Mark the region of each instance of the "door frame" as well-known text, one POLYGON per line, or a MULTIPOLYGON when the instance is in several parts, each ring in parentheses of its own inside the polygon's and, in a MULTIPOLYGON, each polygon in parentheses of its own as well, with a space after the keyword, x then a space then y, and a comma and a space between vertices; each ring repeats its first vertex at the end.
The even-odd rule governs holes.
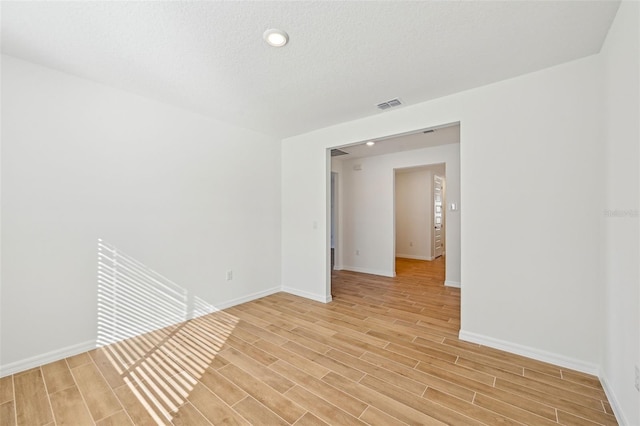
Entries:
POLYGON ((435 173, 432 176, 432 198, 431 202, 432 212, 431 229, 433 230, 431 234, 431 247, 432 259, 434 260, 438 257, 445 255, 446 245, 446 163, 445 166, 445 172, 444 177, 435 173), (435 231, 436 227, 436 215, 435 211, 436 207, 435 192, 435 182, 436 178, 440 178, 442 181, 442 186, 441 213, 442 221, 440 229, 441 231, 441 239, 442 251, 440 255, 436 255, 436 235, 435 231))

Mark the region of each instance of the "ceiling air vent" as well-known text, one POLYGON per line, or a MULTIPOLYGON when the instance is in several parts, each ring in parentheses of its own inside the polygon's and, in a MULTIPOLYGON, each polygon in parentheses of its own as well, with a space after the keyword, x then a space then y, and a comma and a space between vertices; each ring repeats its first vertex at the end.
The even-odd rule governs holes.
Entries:
POLYGON ((331 152, 331 157, 346 155, 348 155, 348 153, 339 149, 332 149, 331 152))
POLYGON ((377 108, 382 110, 386 110, 390 108, 395 107, 402 105, 402 102, 397 98, 395 98, 377 105, 377 108))

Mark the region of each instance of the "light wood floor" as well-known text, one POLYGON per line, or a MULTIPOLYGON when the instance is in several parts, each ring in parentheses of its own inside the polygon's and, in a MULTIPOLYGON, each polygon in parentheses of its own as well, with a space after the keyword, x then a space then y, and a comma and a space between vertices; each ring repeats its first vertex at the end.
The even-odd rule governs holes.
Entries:
POLYGON ((107 425, 150 424, 199 425, 219 424, 374 425, 417 424, 490 425, 501 424, 566 425, 617 424, 600 383, 595 377, 457 340, 459 321, 459 290, 443 287, 443 260, 428 262, 397 259, 398 278, 393 279, 348 272, 335 272, 333 283, 334 301, 327 305, 280 293, 173 327, 125 341, 0 379, 0 425, 107 425))

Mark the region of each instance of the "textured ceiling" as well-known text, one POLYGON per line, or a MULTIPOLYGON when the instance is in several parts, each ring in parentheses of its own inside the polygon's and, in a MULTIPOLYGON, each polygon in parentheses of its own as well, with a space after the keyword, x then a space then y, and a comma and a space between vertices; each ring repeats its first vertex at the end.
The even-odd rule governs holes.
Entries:
POLYGON ((410 105, 598 53, 618 7, 618 1, 482 1, 362 2, 348 1, 300 2, 5 2, 1 3, 2 27, 2 49, 4 53, 185 108, 282 138, 373 114, 383 114, 374 105, 397 96, 410 105), (290 43, 282 49, 270 48, 261 38, 264 31, 274 26, 290 33, 290 43))

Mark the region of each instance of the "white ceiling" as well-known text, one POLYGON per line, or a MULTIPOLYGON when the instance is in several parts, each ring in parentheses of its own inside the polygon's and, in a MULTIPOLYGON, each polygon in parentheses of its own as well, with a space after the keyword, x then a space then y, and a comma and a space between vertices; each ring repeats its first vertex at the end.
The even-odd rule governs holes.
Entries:
POLYGON ((458 122, 453 124, 437 127, 426 133, 422 131, 383 139, 374 139, 375 145, 367 147, 366 142, 339 148, 342 151, 348 154, 332 157, 332 159, 339 160, 344 160, 381 155, 442 145, 460 143, 460 126, 458 122))
POLYGON ((3 53, 14 56, 198 112, 251 129, 283 137, 379 113, 374 105, 398 96, 409 105, 534 71, 599 52, 620 2, 616 1, 399 1, 193 2, 164 1, 160 2, 19 2, 1 1, 3 53), (271 48, 261 39, 264 31, 273 26, 285 30, 290 34, 290 43, 282 49, 271 48))

